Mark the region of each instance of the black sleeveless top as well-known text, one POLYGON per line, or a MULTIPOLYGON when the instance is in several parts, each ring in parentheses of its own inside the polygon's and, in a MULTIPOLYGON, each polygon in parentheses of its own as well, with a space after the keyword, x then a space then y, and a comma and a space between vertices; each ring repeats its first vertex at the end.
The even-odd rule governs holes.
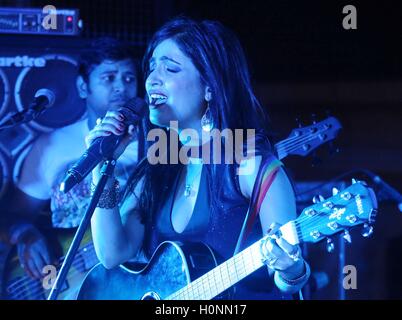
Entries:
MULTIPOLYGON (((182 241, 203 242, 215 251, 220 258, 224 261, 233 256, 236 245, 249 205, 249 200, 242 195, 237 174, 238 164, 204 164, 202 170, 199 189, 192 216, 183 232, 177 233, 173 227, 171 217, 174 199, 177 191, 181 168, 178 173, 166 200, 155 215, 154 222, 150 229, 151 235, 149 243, 149 253, 153 252, 160 243, 167 240, 174 241, 182 241), (213 188, 212 182, 216 183, 213 188)), ((273 278, 269 278, 267 267, 264 266, 238 283, 235 292, 234 299, 254 300, 269 299, 290 299, 289 295, 282 294, 273 282, 273 278)), ((246 240, 245 247, 259 240, 263 235, 259 219, 255 220, 253 230, 246 240)), ((264 155, 259 152, 257 154, 264 155)))

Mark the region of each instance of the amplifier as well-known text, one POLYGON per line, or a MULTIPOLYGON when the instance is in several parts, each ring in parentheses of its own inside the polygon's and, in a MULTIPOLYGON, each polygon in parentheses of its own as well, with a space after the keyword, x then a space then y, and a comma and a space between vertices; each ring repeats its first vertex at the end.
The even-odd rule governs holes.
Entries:
POLYGON ((85 114, 85 103, 78 95, 75 84, 77 73, 78 58, 83 48, 89 45, 89 41, 78 37, 38 36, 13 34, 0 36, 0 122, 13 113, 24 110, 31 103, 36 92, 41 88, 45 88, 54 92, 56 96, 54 105, 31 122, 11 128, 0 130, 0 200, 5 194, 6 189, 13 184, 13 180, 18 176, 20 168, 33 141, 42 134, 66 126, 79 120, 85 114))
POLYGON ((82 26, 82 22, 79 18, 79 9, 60 9, 50 5, 48 5, 42 8, 10 8, 0 7, 0 33, 15 34, 34 34, 57 35, 74 36, 80 33, 82 26))

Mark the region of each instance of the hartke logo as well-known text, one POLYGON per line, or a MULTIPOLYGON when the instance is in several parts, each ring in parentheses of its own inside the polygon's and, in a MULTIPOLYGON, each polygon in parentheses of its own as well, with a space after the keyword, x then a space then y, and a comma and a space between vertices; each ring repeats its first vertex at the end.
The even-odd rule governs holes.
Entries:
POLYGON ((41 57, 30 57, 26 55, 22 56, 6 57, 0 57, 0 67, 37 67, 41 68, 46 66, 46 59, 41 57))

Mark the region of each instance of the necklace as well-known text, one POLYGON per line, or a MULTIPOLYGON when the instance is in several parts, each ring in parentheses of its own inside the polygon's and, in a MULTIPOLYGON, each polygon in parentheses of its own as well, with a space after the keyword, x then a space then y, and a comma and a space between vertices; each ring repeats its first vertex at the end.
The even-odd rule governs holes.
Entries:
MULTIPOLYGON (((186 182, 184 191, 184 195, 187 199, 190 195, 191 197, 194 182, 199 175, 201 174, 202 170, 202 160, 201 162, 197 162, 201 165, 198 166, 196 174, 193 175, 193 177, 188 177, 188 175, 186 173, 186 182)), ((188 169, 190 164, 192 163, 198 163, 196 162, 192 161, 191 162, 192 158, 189 163, 187 166, 187 173, 190 171, 188 169)))

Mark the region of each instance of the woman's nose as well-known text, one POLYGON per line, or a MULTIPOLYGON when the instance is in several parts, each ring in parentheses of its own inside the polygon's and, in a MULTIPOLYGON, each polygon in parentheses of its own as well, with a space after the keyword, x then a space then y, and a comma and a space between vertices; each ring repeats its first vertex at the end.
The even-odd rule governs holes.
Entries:
POLYGON ((163 84, 163 80, 158 69, 156 69, 151 73, 150 73, 146 81, 147 86, 152 87, 159 86, 163 84))

